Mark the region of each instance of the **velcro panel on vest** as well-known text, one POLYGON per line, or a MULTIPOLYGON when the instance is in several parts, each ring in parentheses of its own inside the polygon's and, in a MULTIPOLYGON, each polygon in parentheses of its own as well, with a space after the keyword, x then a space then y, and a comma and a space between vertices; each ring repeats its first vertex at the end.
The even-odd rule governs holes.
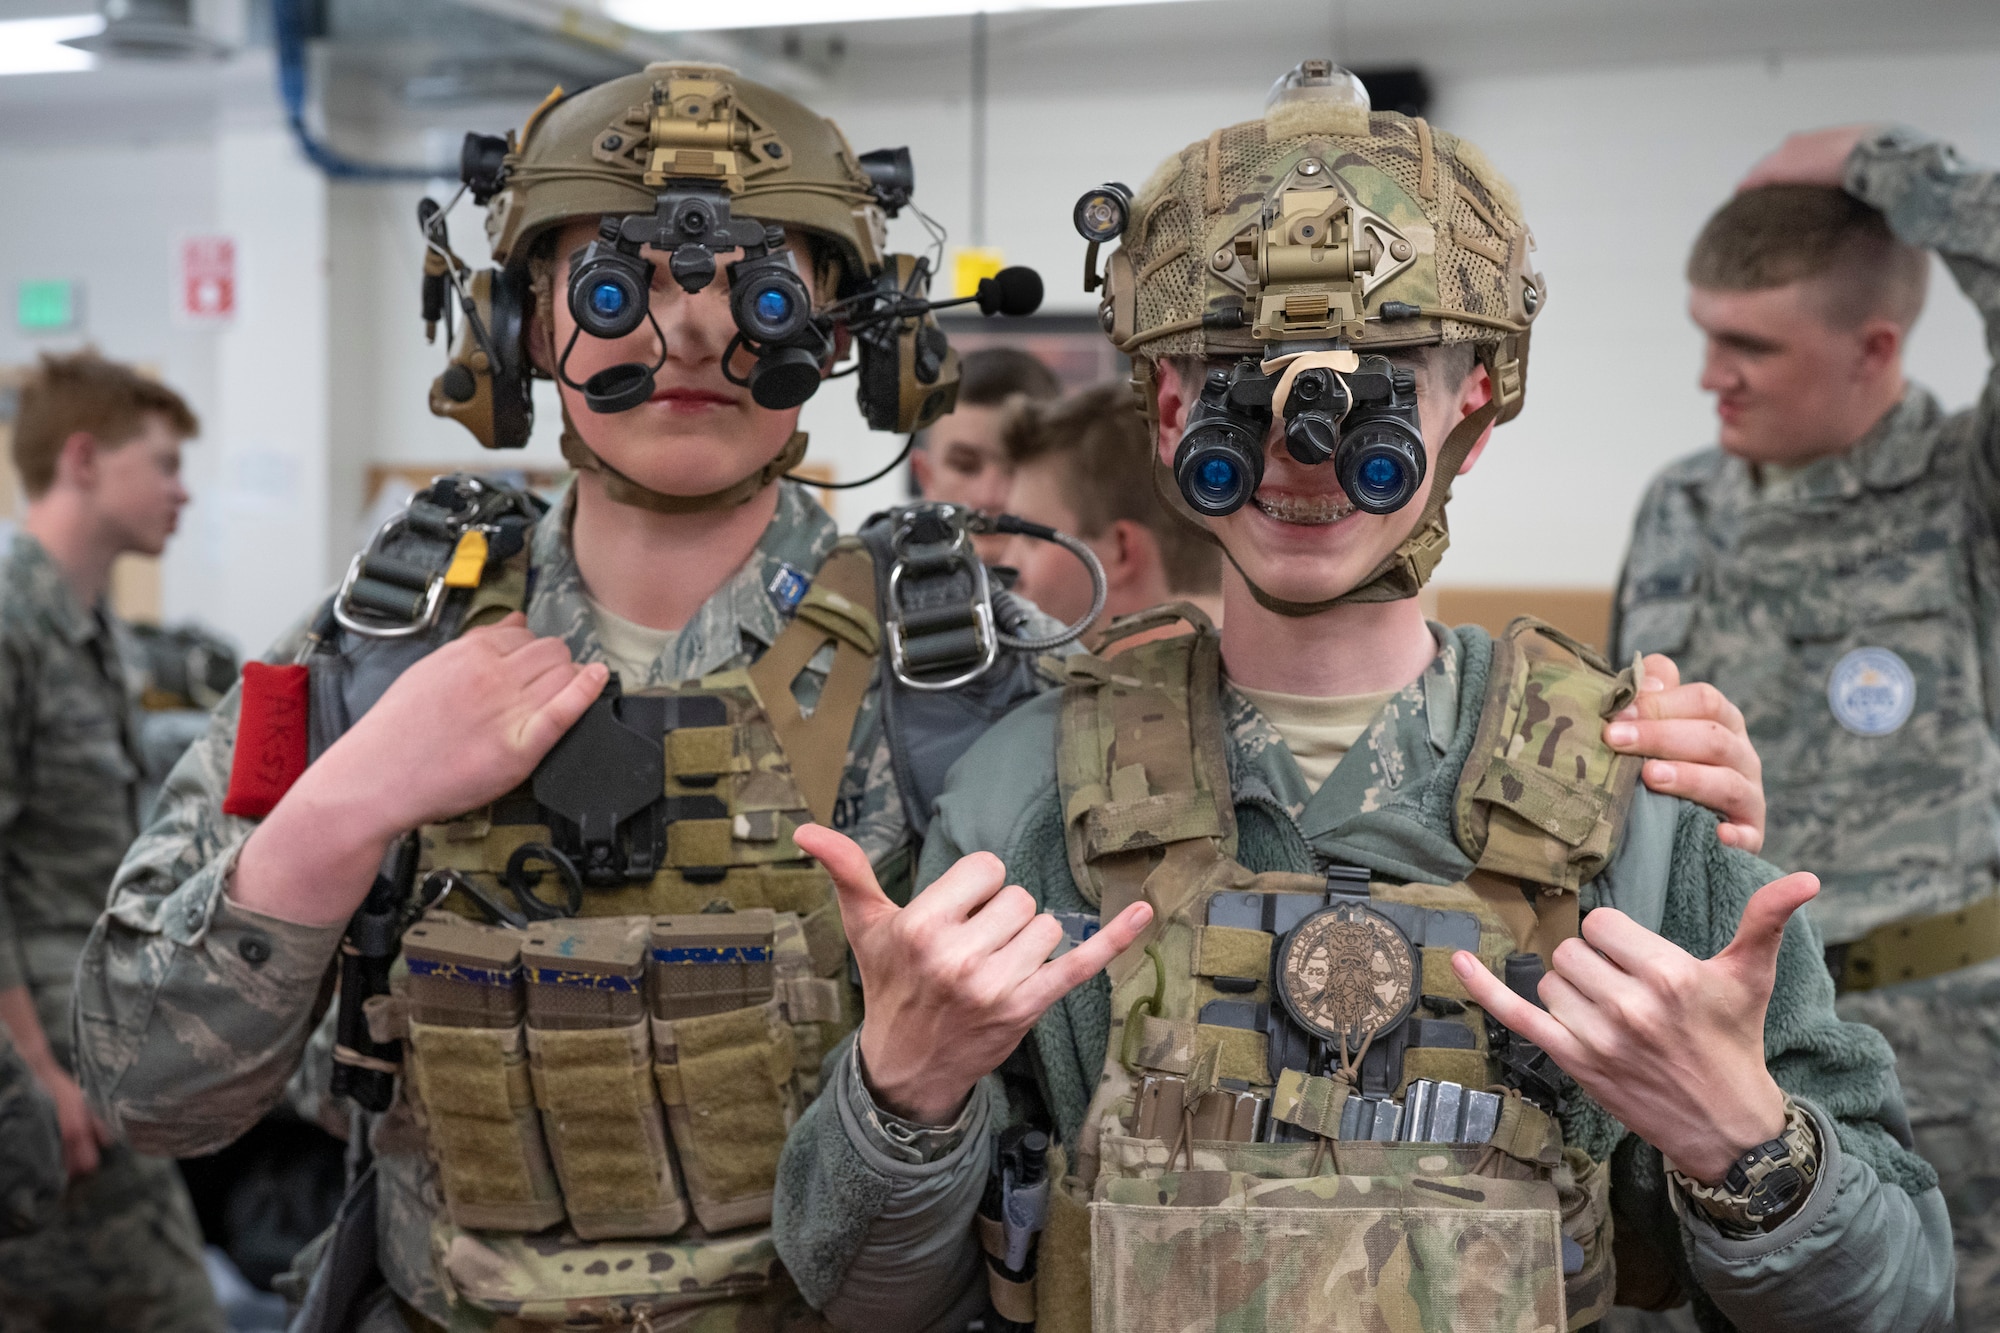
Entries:
POLYGON ((1456 1083, 1467 1088, 1477 1089, 1491 1083, 1494 1071, 1485 1051, 1430 1047, 1410 1047, 1405 1050, 1402 1068, 1402 1084, 1397 1089, 1398 1094, 1411 1080, 1424 1079, 1456 1083))
POLYGON ((1208 977, 1244 977, 1263 981, 1269 974, 1273 937, 1266 932, 1238 927, 1203 925, 1195 927, 1195 968, 1197 975, 1208 977))
POLYGON ((1215 1061, 1213 1080, 1233 1079, 1257 1083, 1268 1083, 1268 1039, 1265 1034, 1248 1029, 1201 1024, 1195 1026, 1196 1061, 1200 1062, 1213 1050, 1215 1061))
POLYGON ((658 1060, 655 1071, 698 1220, 708 1230, 722 1230, 768 1220, 779 1154, 797 1109, 793 1075, 795 1060, 794 1037, 775 1002, 719 1014, 673 1020, 653 1020, 658 1060))
POLYGON ((564 1210, 534 1105, 530 1076, 519 1028, 492 1029, 447 1027, 411 1022, 415 1090, 422 1106, 450 1214, 460 1226, 535 1231, 562 1219, 564 1210))
POLYGON ((668 825, 668 864, 677 867, 709 867, 730 865, 734 859, 733 852, 732 819, 684 819, 668 825))
POLYGON ((585 1238, 672 1233, 686 1222, 686 1208, 675 1179, 651 1079, 651 1050, 647 1025, 643 1022, 622 1028, 575 1030, 529 1028, 528 1033, 537 1102, 541 1106, 572 1226, 585 1238))
POLYGON ((1270 1113, 1273 1119, 1298 1126, 1328 1139, 1337 1138, 1343 1109, 1352 1090, 1347 1081, 1306 1074, 1303 1070, 1287 1069, 1281 1075, 1272 1096, 1270 1113))
POLYGON ((736 740, 736 727, 726 726, 679 728, 669 733, 667 739, 667 760, 670 773, 681 781, 712 779, 726 773, 748 770, 748 761, 739 755, 736 740))
POLYGON ((1603 724, 1637 695, 1636 667, 1615 674, 1594 651, 1545 624, 1523 616, 1495 641, 1491 676, 1479 726, 1456 796, 1456 830, 1461 847, 1481 870, 1572 893, 1608 864, 1632 798, 1641 761, 1609 749, 1602 740, 1603 724))

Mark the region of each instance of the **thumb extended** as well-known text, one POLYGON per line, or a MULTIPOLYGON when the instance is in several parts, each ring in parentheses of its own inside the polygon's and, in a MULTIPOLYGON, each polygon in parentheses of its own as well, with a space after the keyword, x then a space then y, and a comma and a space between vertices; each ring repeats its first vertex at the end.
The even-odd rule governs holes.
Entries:
POLYGON ((1798 909, 1818 894, 1819 882, 1813 874, 1795 871, 1769 883, 1756 891, 1747 902, 1733 939, 1716 958, 1759 975, 1774 973, 1785 925, 1798 909))
POLYGON ((794 834, 794 840, 801 850, 821 863, 833 879, 839 898, 841 911, 850 937, 884 917, 893 915, 899 910, 880 887, 867 854, 852 839, 828 827, 812 824, 799 827, 794 834))

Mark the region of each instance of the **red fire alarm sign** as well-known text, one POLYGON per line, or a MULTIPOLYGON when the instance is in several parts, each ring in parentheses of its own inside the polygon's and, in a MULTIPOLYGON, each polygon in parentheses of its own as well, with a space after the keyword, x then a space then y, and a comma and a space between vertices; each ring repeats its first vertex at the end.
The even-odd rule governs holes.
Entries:
POLYGON ((199 323, 225 322, 233 317, 236 304, 236 251, 232 238, 216 236, 188 237, 181 242, 179 254, 179 313, 187 320, 199 323))

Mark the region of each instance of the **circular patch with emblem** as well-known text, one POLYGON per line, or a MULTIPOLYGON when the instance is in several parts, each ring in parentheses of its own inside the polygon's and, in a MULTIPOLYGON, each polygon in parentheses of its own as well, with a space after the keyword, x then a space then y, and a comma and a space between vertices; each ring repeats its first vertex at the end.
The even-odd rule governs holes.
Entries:
POLYGON ((1295 1021, 1312 1034, 1354 1053, 1367 1040, 1399 1024, 1411 1012, 1417 993, 1417 954, 1409 939, 1393 921, 1359 903, 1341 903, 1309 916, 1287 935, 1280 946, 1275 970, 1282 1002, 1295 1021))
POLYGON ((1906 662, 1890 649, 1865 646, 1846 653, 1833 667, 1827 687, 1828 702, 1837 721, 1850 732, 1863 736, 1880 736, 1894 732, 1906 722, 1914 708, 1916 692, 1914 676, 1906 662))

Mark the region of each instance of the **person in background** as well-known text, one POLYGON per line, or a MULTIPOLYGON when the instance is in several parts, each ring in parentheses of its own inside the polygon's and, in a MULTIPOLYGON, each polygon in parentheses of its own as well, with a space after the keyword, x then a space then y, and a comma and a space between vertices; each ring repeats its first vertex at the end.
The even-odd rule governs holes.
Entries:
MULTIPOLYGON (((1133 484, 1150 466, 1151 442, 1128 383, 1116 381, 1093 385, 1048 404, 1023 403, 1009 414, 1002 436, 1014 480, 1005 505, 1009 513, 1077 536, 1092 548, 1106 572, 1107 600, 1099 624, 1173 600, 1191 601, 1216 621, 1220 620, 1221 555, 1219 549, 1166 509, 1150 486, 1133 484)), ((1001 561, 1021 572, 1015 589, 1056 618, 1071 621, 1087 611, 1093 589, 1081 562, 1051 543, 1015 536, 1001 561)))
POLYGON ((189 498, 180 478, 182 445, 199 431, 196 418, 176 392, 89 351, 46 358, 21 392, 12 451, 30 507, 0 567, 0 1024, 56 1110, 68 1187, 53 1217, 33 1235, 0 1244, 0 1329, 207 1330, 222 1320, 202 1265, 200 1231, 174 1163, 134 1153, 91 1110, 72 1073, 71 1017, 75 966, 125 850, 135 837, 142 765, 123 632, 106 605, 111 566, 122 553, 160 554, 189 498))
POLYGON ((1703 230, 1689 259, 1690 313, 1708 340, 1701 387, 1717 396, 1718 445, 1675 463, 1655 480, 1640 507, 1615 611, 1616 654, 1664 652, 1740 705, 1769 777, 1768 860, 1822 876, 1823 892, 1808 910, 1824 935, 1842 1017, 1878 1027, 1895 1047, 1917 1148, 1937 1168, 1955 1232, 1959 1327, 2000 1328, 2000 1114, 1991 1091, 2000 1074, 2000 542, 2000 378, 1990 375, 1976 404, 1952 415, 1904 375, 1903 348, 1924 301, 1930 251, 1937 253, 1984 319, 1989 353, 2000 352, 2000 174, 1963 165, 1950 145, 1908 129, 1853 125, 1795 135, 1762 160, 1703 230))
MULTIPOLYGON (((958 504, 997 513, 1006 506, 1013 473, 1001 435, 1007 407, 1016 399, 1038 402, 1057 398, 1062 386, 1050 368, 1029 353, 1007 346, 971 351, 962 357, 960 386, 956 409, 919 434, 911 457, 912 479, 917 493, 924 499, 958 504)), ((983 561, 997 563, 1010 540, 1005 535, 991 534, 973 539, 983 561)))

